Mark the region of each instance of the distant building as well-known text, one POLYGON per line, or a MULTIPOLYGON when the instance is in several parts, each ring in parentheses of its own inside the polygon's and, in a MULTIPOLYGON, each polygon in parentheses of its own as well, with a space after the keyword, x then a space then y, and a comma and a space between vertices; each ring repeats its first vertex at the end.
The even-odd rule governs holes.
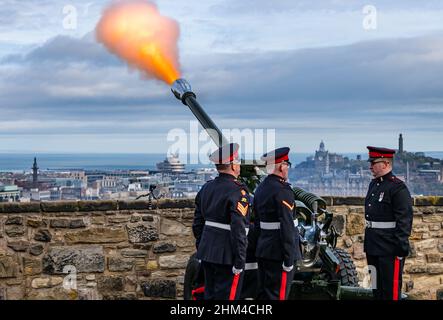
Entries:
POLYGON ((326 174, 329 174, 330 166, 331 163, 343 163, 344 161, 343 156, 335 153, 329 153, 329 151, 325 149, 325 145, 323 141, 322 140, 319 146, 319 150, 315 150, 315 155, 313 160, 314 162, 314 167, 322 172, 326 174))
POLYGON ((8 185, 6 186, 0 186, 0 202, 18 202, 20 199, 20 191, 17 185, 8 185))
POLYGON ((403 138, 401 133, 400 132, 399 139, 399 146, 398 151, 401 155, 402 154, 404 150, 403 149, 403 138))
POLYGON ((185 171, 185 165, 180 162, 178 156, 176 154, 169 157, 162 162, 156 164, 158 170, 163 173, 171 173, 175 174, 180 173, 184 173, 185 171))
POLYGON ((33 178, 32 182, 33 188, 38 188, 38 169, 36 157, 34 157, 34 162, 32 167, 33 173, 33 178))
POLYGON ((30 190, 30 197, 31 201, 50 201, 51 199, 51 193, 49 190, 43 191, 41 191, 37 188, 30 190))

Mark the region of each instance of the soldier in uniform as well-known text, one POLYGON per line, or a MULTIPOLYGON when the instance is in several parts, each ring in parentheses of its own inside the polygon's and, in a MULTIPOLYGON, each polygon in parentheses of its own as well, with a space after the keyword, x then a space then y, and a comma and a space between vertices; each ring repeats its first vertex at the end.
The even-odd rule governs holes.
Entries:
POLYGON ((195 202, 196 207, 193 225, 193 232, 196 239, 197 259, 201 260, 205 278, 204 299, 209 300, 232 300, 239 299, 243 280, 243 272, 245 265, 247 242, 247 235, 249 220, 250 202, 247 187, 236 180, 241 170, 238 160, 238 144, 231 143, 218 149, 210 156, 210 160, 214 162, 219 173, 218 177, 206 183, 198 193, 195 202))
POLYGON ((295 204, 293 191, 287 181, 290 164, 288 155, 290 149, 286 147, 277 149, 262 156, 262 160, 266 161, 267 169, 269 174, 257 188, 254 198, 255 227, 259 232, 257 243, 256 254, 258 265, 259 284, 258 299, 265 300, 286 300, 294 274, 294 263, 301 258, 299 242, 298 222, 295 218, 295 204))
POLYGON ((365 202, 365 214, 366 224, 364 244, 364 250, 366 254, 368 266, 373 266, 376 272, 376 288, 373 288, 374 298, 382 300, 397 300, 401 298, 402 274, 406 256, 408 256, 410 247, 408 239, 411 232, 413 216, 411 196, 406 185, 402 181, 392 174, 393 158, 395 150, 368 146, 369 154, 370 169, 374 177, 369 187, 365 202))

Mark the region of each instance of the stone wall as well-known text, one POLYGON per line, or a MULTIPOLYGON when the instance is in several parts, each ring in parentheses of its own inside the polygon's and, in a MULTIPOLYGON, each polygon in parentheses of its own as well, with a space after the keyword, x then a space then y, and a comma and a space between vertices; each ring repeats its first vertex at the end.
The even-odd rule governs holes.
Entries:
MULTIPOLYGON (((99 201, 24 203, 12 203, 0 204, 0 299, 180 299, 183 295, 183 281, 186 262, 195 249, 191 229, 193 214, 193 200, 160 200, 151 211, 147 202, 99 201), (75 290, 69 279, 77 279, 75 290)), ((413 250, 411 256, 406 262, 405 289, 413 299, 435 299, 443 290, 443 198, 415 198, 413 233, 411 237, 413 250)), ((356 197, 324 197, 335 214, 334 224, 343 235, 338 244, 352 254, 362 281, 364 276, 363 270, 366 265, 362 242, 364 226, 363 199, 356 197)))

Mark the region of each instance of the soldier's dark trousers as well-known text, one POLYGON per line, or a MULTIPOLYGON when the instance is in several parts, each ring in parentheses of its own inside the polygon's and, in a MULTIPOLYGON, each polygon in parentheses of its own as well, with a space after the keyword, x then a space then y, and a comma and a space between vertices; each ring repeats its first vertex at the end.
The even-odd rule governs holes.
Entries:
POLYGON ((232 273, 232 266, 228 265, 215 264, 202 261, 202 265, 204 270, 205 279, 204 298, 206 300, 235 300, 239 299, 242 287, 243 279, 243 272, 236 276, 232 273))
POLYGON ((243 272, 244 274, 243 284, 240 299, 256 299, 257 297, 258 283, 258 269, 254 269, 250 270, 246 270, 243 272))
MULTIPOLYGON (((402 276, 404 266, 405 258, 401 259, 401 260, 393 256, 377 256, 367 255, 367 260, 368 266, 374 266, 376 273, 376 284, 377 288, 373 290, 374 298, 378 300, 401 300, 402 276)), ((371 268, 368 269, 371 271, 371 277, 373 277, 371 268)))
POLYGON ((279 261, 264 259, 258 259, 258 273, 259 281, 258 300, 286 300, 289 294, 290 289, 291 285, 294 275, 294 269, 290 272, 283 271, 282 266, 283 262, 279 261))

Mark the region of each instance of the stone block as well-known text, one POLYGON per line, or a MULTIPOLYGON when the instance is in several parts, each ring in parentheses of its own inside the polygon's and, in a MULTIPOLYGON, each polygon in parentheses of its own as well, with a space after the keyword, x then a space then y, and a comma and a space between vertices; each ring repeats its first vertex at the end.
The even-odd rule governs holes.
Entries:
POLYGON ((130 216, 116 216, 114 217, 109 217, 108 219, 108 223, 111 224, 121 224, 129 222, 131 218, 130 216))
POLYGON ((98 284, 98 288, 100 292, 104 292, 109 291, 109 292, 122 291, 124 290, 124 281, 123 277, 117 276, 104 276, 99 279, 98 284))
POLYGON ((42 273, 42 262, 40 259, 28 258, 24 257, 23 260, 24 274, 28 276, 33 275, 37 275, 42 273))
POLYGON ((443 215, 439 214, 432 214, 430 215, 425 215, 422 217, 422 221, 425 223, 441 223, 443 220, 443 215))
POLYGON ((133 215, 132 215, 130 219, 130 223, 136 223, 141 221, 142 219, 142 217, 141 216, 133 215))
POLYGON ((335 228, 338 233, 341 234, 344 232, 345 221, 345 217, 341 215, 334 215, 333 218, 332 224, 335 228))
POLYGON ((50 242, 52 238, 52 235, 49 230, 45 229, 41 229, 36 232, 34 236, 34 240, 42 242, 50 242))
POLYGON ((21 213, 36 212, 40 212, 40 203, 32 202, 30 203, 0 203, 0 212, 9 213, 21 213))
POLYGON ((163 242, 159 243, 154 244, 153 248, 153 252, 156 253, 174 252, 176 251, 176 247, 175 243, 163 242))
POLYGON ((435 196, 420 196, 414 198, 414 205, 417 206, 442 206, 443 204, 443 197, 435 196))
POLYGON ((38 218, 28 218, 27 221, 27 226, 30 227, 35 228, 46 227, 47 225, 46 223, 38 218))
POLYGON ((170 255, 166 256, 160 256, 159 259, 159 264, 161 268, 169 269, 186 268, 187 263, 189 259, 189 255, 170 255))
POLYGON ((413 225, 412 230, 413 233, 424 233, 429 231, 429 229, 428 225, 424 224, 419 224, 421 225, 413 225))
POLYGON ((70 244, 93 243, 116 243, 128 240, 127 235, 123 227, 115 228, 108 228, 98 227, 96 228, 92 228, 80 231, 69 232, 65 234, 65 241, 70 244))
POLYGON ((426 239, 428 240, 416 241, 414 244, 417 251, 417 252, 421 252, 427 250, 433 249, 437 247, 438 245, 438 241, 435 239, 426 239))
POLYGON ((87 247, 56 247, 50 248, 48 252, 43 259, 43 272, 47 274, 64 274, 63 270, 65 266, 71 266, 75 267, 77 273, 104 272, 105 260, 102 247, 98 246, 89 246, 87 247))
POLYGON ((40 278, 34 278, 31 283, 32 288, 37 289, 47 288, 51 288, 62 284, 63 282, 63 278, 61 277, 42 277, 40 278))
POLYGON ((124 257, 144 257, 148 256, 148 252, 147 250, 133 249, 124 249, 122 250, 121 251, 121 255, 124 257))
POLYGON ((0 278, 11 278, 16 277, 18 266, 16 262, 14 261, 12 257, 6 256, 0 256, 0 278))
POLYGON ((108 270, 112 272, 119 272, 130 271, 133 269, 134 265, 134 260, 132 259, 127 259, 114 257, 110 257, 108 260, 108 270))
POLYGON ((59 213, 64 212, 77 212, 78 210, 78 206, 77 201, 58 201, 56 202, 41 202, 41 208, 43 212, 55 212, 59 213))
POLYGON ((423 264, 411 264, 413 265, 405 266, 405 271, 412 274, 413 273, 426 273, 428 270, 427 266, 423 264))
POLYGON ((103 216, 94 216, 90 218, 90 223, 94 225, 104 225, 105 223, 105 217, 103 216))
POLYGON ((356 235, 364 233, 365 225, 365 220, 363 215, 359 214, 349 214, 347 217, 346 230, 346 234, 350 236, 356 235))
POLYGON ((353 258, 356 260, 362 260, 366 258, 366 256, 364 252, 363 243, 355 243, 353 246, 353 258))
POLYGON ((84 228, 85 226, 83 219, 51 219, 50 222, 50 227, 53 228, 69 228, 73 229, 80 228, 84 228))
POLYGON ((43 253, 43 249, 44 249, 42 245, 38 244, 32 244, 29 249, 29 253, 34 256, 37 256, 43 253))
POLYGON ((25 289, 23 286, 19 285, 12 285, 14 286, 9 286, 6 291, 6 295, 8 300, 24 300, 25 298, 25 289))
POLYGON ((435 263, 437 264, 428 264, 427 269, 428 273, 431 274, 443 274, 443 264, 439 263, 435 263))
POLYGON ((160 229, 162 234, 169 236, 179 236, 184 235, 191 234, 191 228, 186 226, 183 224, 179 222, 172 220, 164 218, 161 219, 161 224, 160 229))
POLYGON ((14 241, 8 242, 7 246, 15 251, 20 252, 24 252, 28 249, 29 245, 29 243, 30 242, 21 240, 19 241, 14 241))
POLYGON ((25 235, 25 231, 26 231, 24 226, 14 225, 7 225, 9 226, 5 226, 5 233, 10 237, 20 237, 25 235))
POLYGON ((176 298, 176 282, 171 280, 163 280, 160 279, 156 280, 150 280, 141 284, 142 289, 146 297, 154 297, 169 298, 173 299, 176 298))
POLYGON ((118 203, 119 202, 115 201, 105 200, 107 201, 79 201, 78 204, 79 211, 84 211, 88 212, 95 211, 117 211, 118 209, 118 203))
POLYGON ((147 201, 118 201, 118 204, 119 210, 148 210, 149 208, 149 202, 147 201))
POLYGON ((195 208, 195 200, 193 199, 182 199, 178 200, 172 199, 161 199, 157 202, 157 206, 159 209, 163 209, 184 208, 195 208))
POLYGON ((19 216, 8 216, 8 217, 5 222, 5 225, 23 225, 23 217, 19 216))
POLYGON ((147 270, 151 271, 154 270, 158 269, 158 264, 156 260, 150 260, 149 262, 148 260, 147 266, 147 270))
POLYGON ((129 241, 129 242, 134 243, 146 243, 146 242, 158 240, 159 237, 157 229, 151 225, 149 224, 140 223, 136 224, 128 224, 127 226, 127 230, 129 241))
POLYGON ((36 290, 32 290, 28 293, 26 298, 29 300, 78 300, 78 294, 76 290, 66 290, 61 286, 56 286, 52 288, 43 288, 36 290))

